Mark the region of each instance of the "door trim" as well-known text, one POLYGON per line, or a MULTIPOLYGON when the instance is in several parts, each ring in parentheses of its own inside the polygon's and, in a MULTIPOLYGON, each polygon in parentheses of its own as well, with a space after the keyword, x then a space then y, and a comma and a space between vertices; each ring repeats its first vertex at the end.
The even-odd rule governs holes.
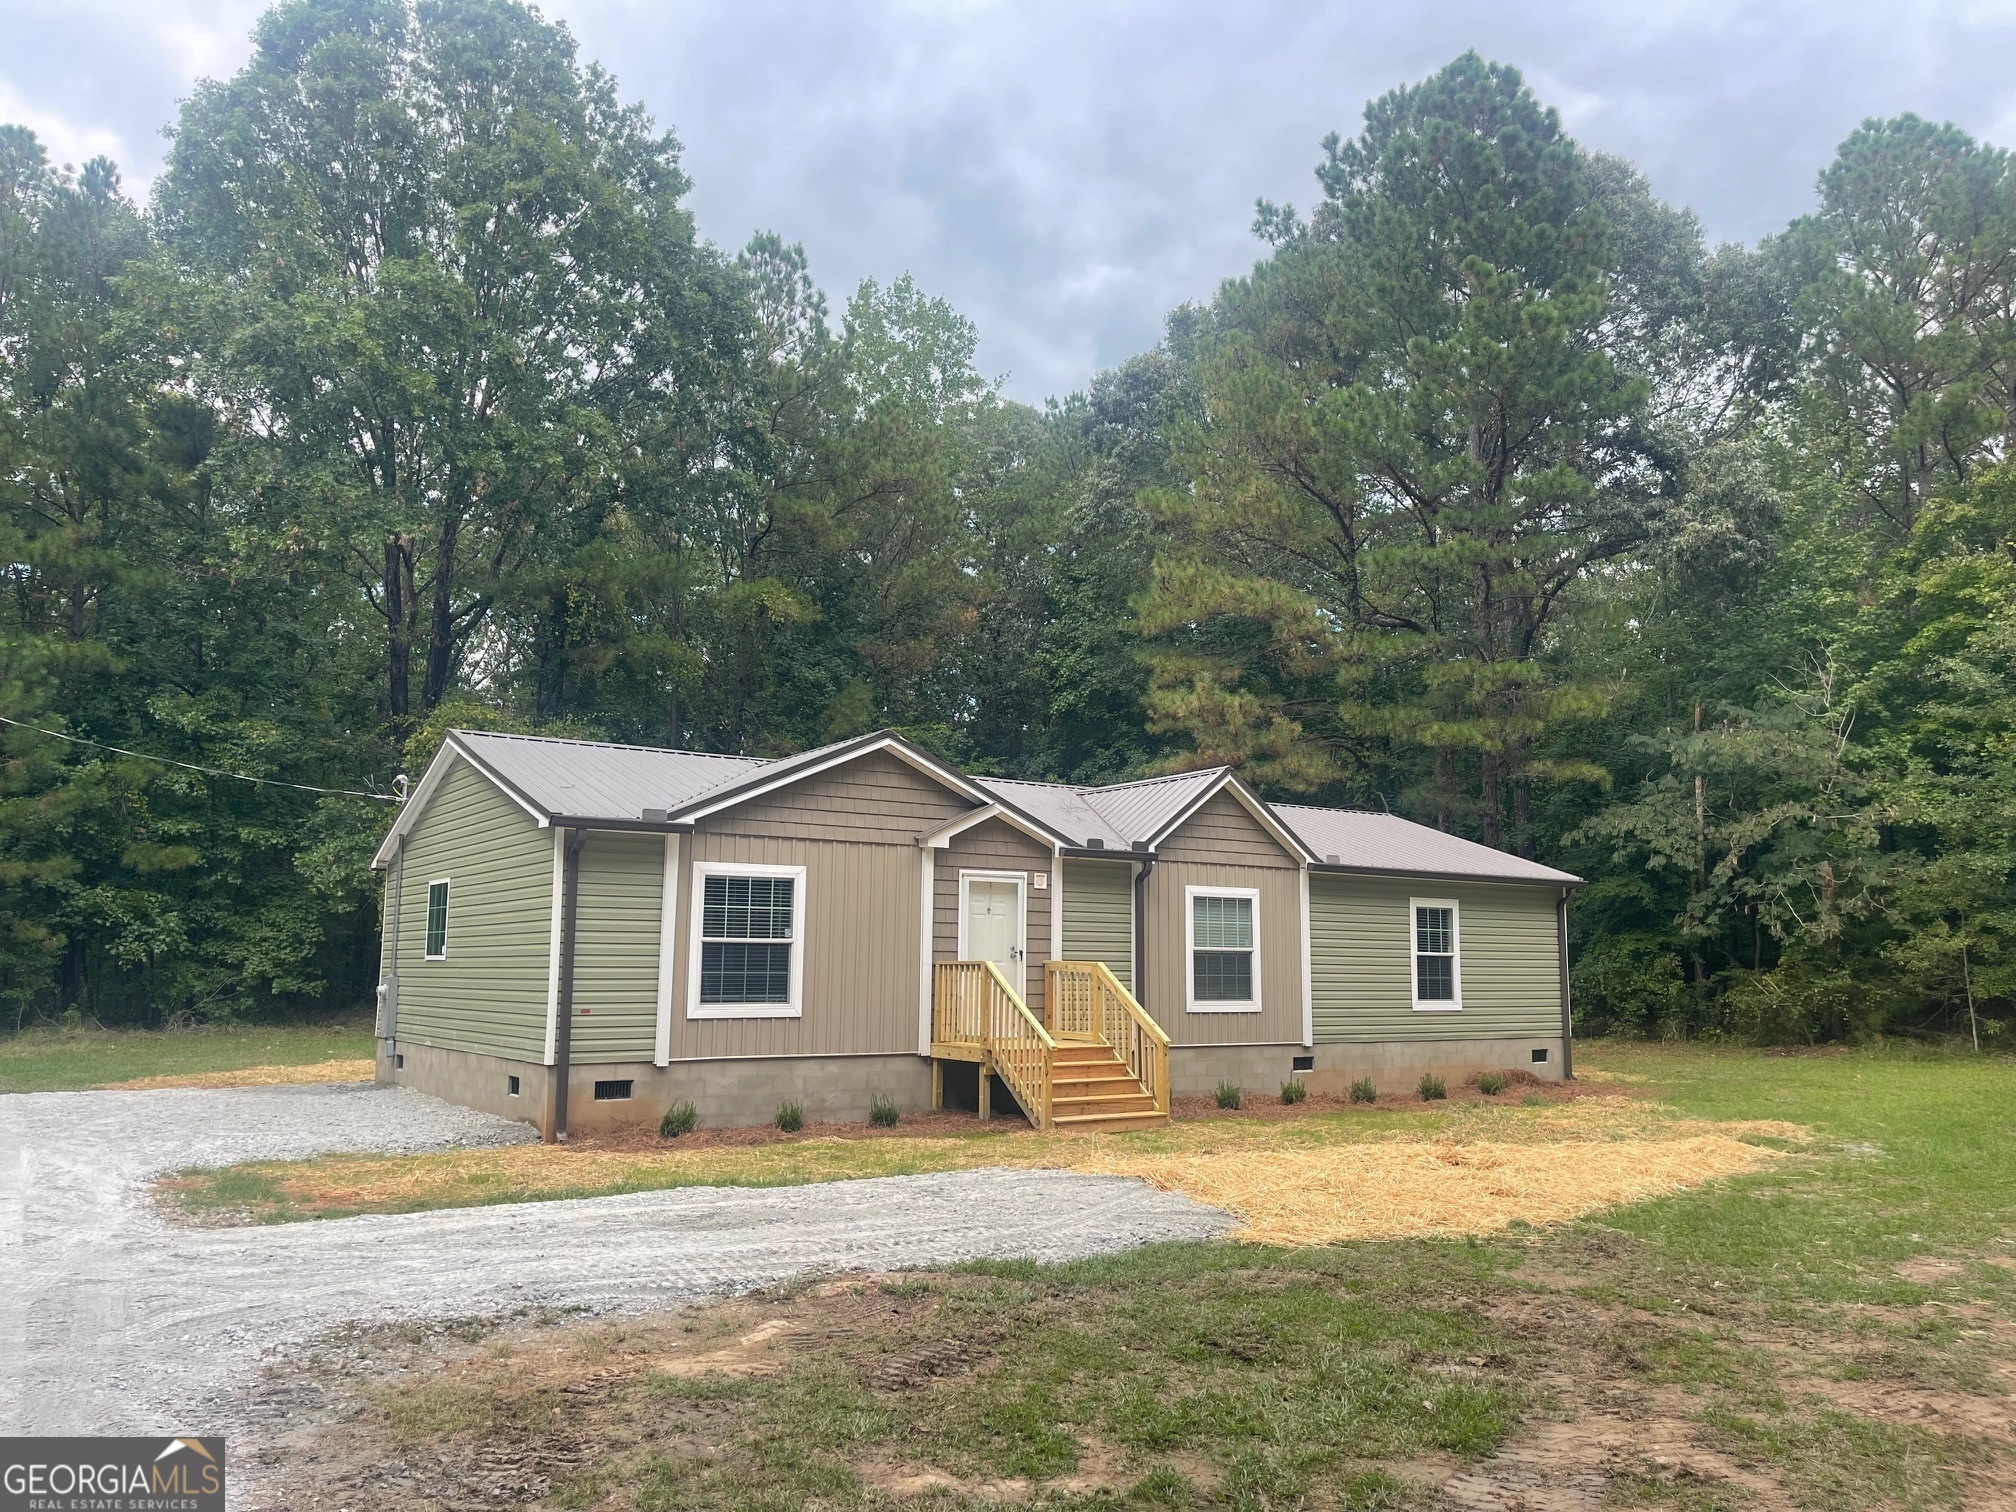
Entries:
MULTIPOLYGON (((977 881, 1008 883, 1015 885, 1017 895, 1015 948, 1019 951, 1021 975, 1026 984, 1028 967, 1027 938, 1028 877, 1026 872, 979 869, 960 869, 958 888, 957 957, 962 960, 969 959, 969 930, 970 882, 977 881)), ((1017 991, 1026 997, 1025 987, 1018 985, 1017 991)))

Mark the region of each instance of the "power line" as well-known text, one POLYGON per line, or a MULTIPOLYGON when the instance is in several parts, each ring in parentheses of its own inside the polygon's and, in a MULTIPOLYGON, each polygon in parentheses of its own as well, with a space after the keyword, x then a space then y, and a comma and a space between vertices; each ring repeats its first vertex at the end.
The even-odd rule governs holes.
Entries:
POLYGON ((0 715, 0 723, 74 744, 96 748, 125 756, 257 785, 275 786, 326 795, 359 797, 381 801, 399 802, 397 795, 366 791, 329 788, 248 775, 139 752, 28 724, 0 715))

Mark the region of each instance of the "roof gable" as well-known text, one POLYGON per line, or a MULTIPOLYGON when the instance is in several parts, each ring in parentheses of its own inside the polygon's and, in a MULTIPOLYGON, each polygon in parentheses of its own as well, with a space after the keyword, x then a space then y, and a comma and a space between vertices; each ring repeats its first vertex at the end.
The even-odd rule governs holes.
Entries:
POLYGON ((884 731, 760 764, 758 769, 742 773, 695 796, 691 801, 673 808, 668 817, 687 822, 695 821, 880 750, 886 752, 975 804, 987 804, 990 796, 957 770, 909 744, 894 733, 884 731))

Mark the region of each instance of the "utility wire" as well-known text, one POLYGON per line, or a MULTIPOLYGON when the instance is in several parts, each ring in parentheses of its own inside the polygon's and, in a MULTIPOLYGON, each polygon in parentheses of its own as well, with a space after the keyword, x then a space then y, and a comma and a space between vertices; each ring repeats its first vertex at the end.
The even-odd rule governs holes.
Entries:
POLYGON ((0 715, 0 724, 22 729, 74 744, 92 747, 121 755, 257 785, 275 786, 326 795, 351 796, 382 801, 400 802, 396 795, 366 791, 329 788, 248 775, 139 752, 28 724, 0 715))

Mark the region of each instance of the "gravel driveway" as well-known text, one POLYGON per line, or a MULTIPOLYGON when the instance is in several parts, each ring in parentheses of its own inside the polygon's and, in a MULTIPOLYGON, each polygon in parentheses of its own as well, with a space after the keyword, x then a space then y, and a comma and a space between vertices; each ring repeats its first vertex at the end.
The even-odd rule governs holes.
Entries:
POLYGON ((667 1306, 815 1272, 935 1266, 976 1258, 1068 1259, 1158 1240, 1215 1238, 1232 1226, 1225 1214, 1129 1180, 1047 1172, 975 1171, 768 1190, 702 1189, 225 1230, 167 1228, 145 1200, 148 1177, 183 1167, 345 1150, 408 1151, 529 1141, 531 1129, 402 1089, 360 1086, 31 1094, 0 1097, 0 1434, 231 1431, 262 1354, 347 1322, 462 1317, 540 1304, 616 1312, 667 1306))

